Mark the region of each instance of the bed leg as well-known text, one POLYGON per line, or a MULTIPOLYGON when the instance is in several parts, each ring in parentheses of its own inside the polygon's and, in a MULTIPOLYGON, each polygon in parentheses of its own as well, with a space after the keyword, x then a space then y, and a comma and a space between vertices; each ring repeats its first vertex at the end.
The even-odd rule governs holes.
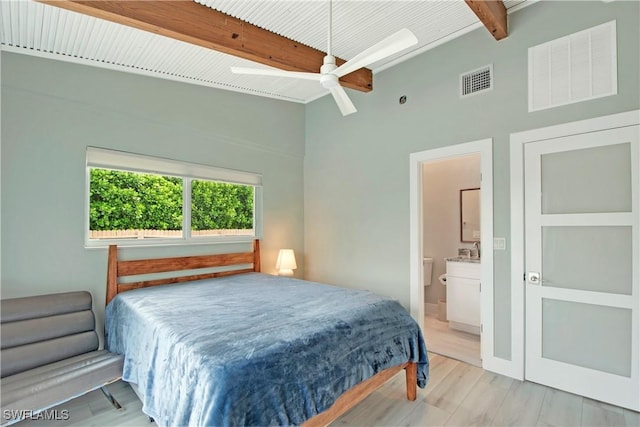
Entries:
POLYGON ((117 245, 110 245, 108 251, 107 281, 106 306, 117 295, 118 291, 118 264, 117 245))
POLYGON ((116 409, 122 409, 122 407, 119 403, 108 390, 108 389, 104 386, 100 388, 102 392, 115 408, 116 409))
POLYGON ((407 399, 411 401, 415 401, 417 396, 417 363, 413 362, 408 362, 405 368, 406 378, 406 383, 407 399))

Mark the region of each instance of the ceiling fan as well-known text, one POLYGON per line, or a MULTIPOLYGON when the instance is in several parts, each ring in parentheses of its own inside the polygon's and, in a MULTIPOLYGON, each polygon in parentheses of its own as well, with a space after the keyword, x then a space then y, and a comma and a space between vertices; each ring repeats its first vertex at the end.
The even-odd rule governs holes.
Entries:
POLYGON ((389 36, 360 53, 340 66, 336 66, 335 57, 331 54, 332 34, 332 4, 329 0, 329 16, 328 49, 319 73, 289 71, 272 68, 266 69, 239 67, 231 67, 231 71, 236 74, 257 75, 303 79, 319 81, 322 86, 330 91, 343 116, 356 112, 356 108, 339 82, 339 78, 350 73, 401 51, 416 44, 418 40, 412 32, 405 28, 389 36))

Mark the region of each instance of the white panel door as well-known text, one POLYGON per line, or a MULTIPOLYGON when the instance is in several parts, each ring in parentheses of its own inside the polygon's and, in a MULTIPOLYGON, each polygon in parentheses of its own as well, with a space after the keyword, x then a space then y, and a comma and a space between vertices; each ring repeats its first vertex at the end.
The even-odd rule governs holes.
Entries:
POLYGON ((640 182, 639 126, 626 127, 529 143, 524 146, 525 159, 526 343, 525 378, 529 380, 634 410, 640 410, 639 337, 639 309, 640 215, 639 202, 640 182))

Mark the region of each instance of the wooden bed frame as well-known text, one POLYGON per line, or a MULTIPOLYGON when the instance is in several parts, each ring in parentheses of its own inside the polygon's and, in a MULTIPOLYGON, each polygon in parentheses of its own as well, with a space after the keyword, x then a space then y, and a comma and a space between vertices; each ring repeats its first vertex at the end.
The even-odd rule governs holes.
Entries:
POLYGON ((106 305, 119 293, 130 290, 161 285, 194 281, 251 272, 260 272, 260 249, 259 240, 255 239, 253 243, 253 252, 232 253, 209 255, 151 259, 118 261, 117 245, 110 245, 108 252, 107 286, 106 305), (194 270, 217 267, 229 267, 244 264, 253 264, 252 268, 239 269, 192 275, 177 274, 175 277, 126 283, 119 283, 118 279, 122 277, 171 272, 179 272, 187 270, 194 270))
MULTIPOLYGON (((251 272, 260 272, 260 247, 259 240, 255 239, 253 243, 253 250, 249 252, 151 259, 143 259, 118 261, 117 245, 109 245, 108 258, 107 283, 107 292, 106 301, 107 305, 119 293, 134 289, 176 283, 180 283, 251 272), (182 275, 178 274, 169 278, 146 280, 136 282, 120 283, 118 279, 124 277, 158 273, 177 272, 216 267, 230 267, 244 264, 253 264, 252 268, 247 268, 192 275, 182 275)), ((413 362, 408 362, 403 364, 389 368, 358 384, 341 395, 329 409, 311 418, 303 423, 304 427, 326 426, 354 407, 404 368, 406 376, 406 391, 408 400, 415 401, 417 394, 417 364, 413 362)))

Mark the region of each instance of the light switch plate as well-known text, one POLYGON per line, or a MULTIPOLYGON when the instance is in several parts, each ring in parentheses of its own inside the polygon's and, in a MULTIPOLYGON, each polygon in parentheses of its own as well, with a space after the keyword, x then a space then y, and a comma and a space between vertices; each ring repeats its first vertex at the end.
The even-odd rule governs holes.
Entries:
POLYGON ((506 238, 498 237, 494 237, 494 250, 506 250, 506 238))

